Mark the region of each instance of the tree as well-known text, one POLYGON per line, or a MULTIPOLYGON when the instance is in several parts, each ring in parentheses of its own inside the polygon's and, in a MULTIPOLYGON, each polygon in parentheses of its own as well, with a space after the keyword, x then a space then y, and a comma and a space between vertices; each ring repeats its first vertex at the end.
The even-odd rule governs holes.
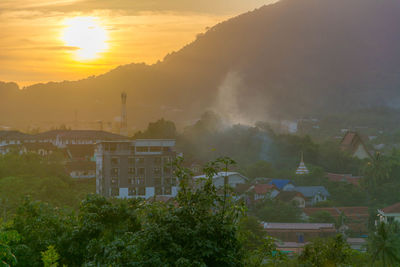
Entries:
POLYGON ((384 267, 389 266, 399 266, 400 262, 400 224, 396 223, 389 224, 382 222, 378 224, 378 225, 375 231, 370 234, 368 242, 368 252, 371 254, 373 262, 381 262, 384 267))
POLYGON ((58 262, 59 256, 59 255, 55 249, 55 247, 53 246, 49 246, 46 251, 42 252, 41 251, 42 259, 44 267, 57 267, 58 265, 57 260, 58 262))
POLYGON ((324 239, 317 239, 313 242, 305 246, 303 251, 299 257, 299 262, 303 264, 308 264, 312 266, 339 266, 352 264, 351 263, 353 252, 348 244, 342 235, 339 235, 334 238, 324 239))
POLYGON ((251 209, 251 212, 255 214, 259 218, 263 221, 268 222, 302 222, 301 215, 301 211, 295 203, 287 203, 275 200, 265 200, 251 209))
POLYGON ((140 131, 135 134, 133 138, 138 139, 148 139, 169 138, 173 139, 177 137, 177 133, 175 123, 171 121, 165 120, 163 118, 155 122, 149 123, 147 129, 143 132, 140 131))
POLYGON ((314 223, 336 223, 335 219, 329 212, 325 211, 317 211, 309 216, 309 222, 314 223))

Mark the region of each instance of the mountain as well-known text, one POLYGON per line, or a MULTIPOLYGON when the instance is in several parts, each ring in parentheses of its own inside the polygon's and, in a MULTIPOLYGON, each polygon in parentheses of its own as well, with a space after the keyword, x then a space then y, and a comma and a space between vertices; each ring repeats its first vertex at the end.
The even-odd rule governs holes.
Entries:
POLYGON ((273 118, 293 118, 377 106, 387 106, 398 107, 400 103, 400 26, 400 0, 282 0, 276 3, 241 15, 213 27, 179 51, 168 55, 160 62, 154 65, 136 64, 121 66, 105 74, 78 81, 67 81, 59 83, 36 84, 19 91, 12 85, 0 84, 0 123, 20 122, 25 124, 40 121, 54 121, 65 122, 74 120, 74 110, 78 111, 80 120, 111 120, 120 114, 120 93, 125 90, 128 95, 128 116, 130 125, 142 126, 148 122, 163 117, 184 123, 192 120, 211 107, 233 121, 252 121, 273 118))

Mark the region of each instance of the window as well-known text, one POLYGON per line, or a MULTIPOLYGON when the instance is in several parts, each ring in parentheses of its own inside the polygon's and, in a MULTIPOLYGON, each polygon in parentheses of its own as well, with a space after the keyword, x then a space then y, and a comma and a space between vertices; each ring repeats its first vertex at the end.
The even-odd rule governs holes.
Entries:
POLYGON ((162 187, 155 187, 155 195, 162 195, 162 187))
POLYGON ((171 147, 163 147, 163 151, 166 152, 170 152, 171 151, 171 147))
POLYGON ((144 164, 145 160, 144 158, 136 158, 136 164, 144 164))
POLYGON ((116 151, 116 144, 110 144, 110 148, 109 146, 110 150, 111 151, 113 152, 116 151))
POLYGON ((119 196, 119 188, 111 188, 111 196, 119 196))
POLYGON ((119 163, 119 158, 115 157, 114 156, 111 160, 111 164, 114 165, 118 165, 119 163))
POLYGON ((135 178, 130 178, 129 180, 129 184, 134 185, 136 181, 135 182, 135 178))
POLYGON ((172 179, 170 178, 164 178, 164 185, 171 185, 172 179))
POLYGON ((171 186, 167 186, 165 187, 164 188, 164 195, 171 195, 172 189, 171 191, 171 186))
POLYGON ((145 187, 139 187, 137 190, 137 195, 144 196, 145 194, 145 187))
POLYGON ((300 243, 304 243, 304 233, 296 233, 297 239, 299 244, 300 243))
POLYGON ((148 147, 136 147, 136 151, 139 152, 148 152, 148 147))
POLYGON ((153 170, 153 174, 156 176, 160 176, 161 174, 161 168, 154 168, 153 170))
POLYGON ((137 174, 136 173, 136 168, 131 168, 133 167, 129 168, 128 169, 128 174, 133 175, 137 174))
POLYGON ((119 182, 119 179, 117 178, 111 178, 111 185, 114 186, 118 186, 119 182))
POLYGON ((162 150, 162 148, 160 147, 150 147, 150 152, 161 152, 162 150))
POLYGON ((137 184, 142 185, 146 184, 145 183, 145 178, 138 178, 136 179, 137 183, 137 184))
POLYGON ((160 157, 156 157, 155 159, 154 157, 154 164, 158 164, 157 165, 161 164, 161 158, 160 157))
POLYGON ((145 175, 145 168, 138 168, 138 172, 137 175, 140 176, 144 177, 145 175))
POLYGON ((135 163, 135 158, 129 158, 128 160, 128 164, 131 165, 133 165, 134 167, 135 163))
POLYGON ((171 173, 171 168, 169 167, 164 167, 164 174, 165 176, 169 176, 171 173))
POLYGON ((136 189, 134 187, 130 187, 128 190, 128 195, 131 196, 135 196, 136 194, 136 189))
POLYGON ((169 163, 171 163, 172 162, 170 157, 164 157, 164 164, 169 163))
POLYGON ((118 177, 119 175, 119 168, 112 168, 111 171, 111 176, 114 177, 118 177))
POLYGON ((161 178, 154 178, 154 185, 161 185, 161 178))

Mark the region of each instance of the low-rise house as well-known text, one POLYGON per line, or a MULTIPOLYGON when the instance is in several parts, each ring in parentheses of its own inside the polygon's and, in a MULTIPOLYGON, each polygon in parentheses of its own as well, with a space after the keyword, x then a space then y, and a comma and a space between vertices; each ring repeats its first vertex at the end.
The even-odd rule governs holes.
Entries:
POLYGON ((306 206, 312 206, 319 202, 327 201, 330 195, 326 188, 323 186, 296 186, 292 191, 300 192, 306 199, 306 206))
POLYGON ((305 208, 305 205, 306 201, 304 196, 302 193, 295 191, 281 191, 277 196, 277 200, 288 203, 296 203, 299 208, 305 208))
POLYGON ((356 132, 348 131, 343 138, 340 143, 340 147, 343 151, 347 151, 348 152, 354 157, 361 159, 367 159, 371 158, 371 155, 368 150, 365 144, 360 135, 356 132))
MULTIPOLYGON (((215 175, 212 178, 214 186, 218 188, 224 186, 225 182, 231 187, 234 188, 238 185, 247 183, 248 179, 248 178, 237 172, 220 172, 215 175)), ((197 176, 195 176, 192 178, 196 181, 207 178, 206 175, 201 175, 197 176)))
POLYGON ((361 181, 363 177, 359 176, 354 176, 351 174, 343 174, 327 173, 326 176, 330 181, 335 182, 343 182, 355 185, 355 186, 359 186, 361 181))
POLYGON ((30 141, 32 138, 32 136, 28 134, 23 133, 18 131, 0 131, 0 146, 13 145, 21 144, 25 142, 30 141))
POLYGON ((96 178, 96 162, 88 161, 75 161, 71 162, 67 162, 66 165, 66 170, 68 174, 69 174, 71 178, 77 178, 81 179, 96 178))
POLYGON ((290 242, 303 243, 311 241, 316 238, 323 238, 333 236, 337 234, 334 224, 328 223, 269 223, 265 222, 267 223, 263 223, 263 227, 267 234, 272 237, 277 239, 283 242, 290 242))
POLYGON ((251 193, 253 193, 254 199, 254 201, 269 199, 273 199, 274 198, 279 194, 279 190, 274 186, 276 185, 266 184, 257 184, 253 186, 252 186, 250 190, 251 193))
POLYGON ((381 222, 390 223, 396 221, 396 222, 400 222, 400 202, 378 210, 378 216, 381 222))
POLYGON ((365 252, 366 250, 367 240, 364 238, 347 238, 347 242, 350 246, 352 249, 357 250, 361 252, 365 252))
POLYGON ((279 189, 277 190, 284 191, 290 191, 294 190, 295 186, 291 181, 292 180, 284 179, 270 179, 272 180, 268 183, 274 185, 279 189))
POLYGON ((12 152, 22 154, 30 153, 34 153, 44 157, 51 155, 53 153, 58 150, 58 148, 50 143, 24 143, 20 144, 16 144, 6 145, 0 146, 0 154, 4 155, 12 152))
POLYGON ((330 214, 335 220, 337 222, 346 226, 347 230, 351 231, 353 235, 361 236, 367 234, 368 232, 369 212, 368 207, 362 206, 357 206, 353 207, 332 207, 310 208, 306 208, 302 210, 306 218, 311 216, 316 213, 321 212, 326 212, 330 214))

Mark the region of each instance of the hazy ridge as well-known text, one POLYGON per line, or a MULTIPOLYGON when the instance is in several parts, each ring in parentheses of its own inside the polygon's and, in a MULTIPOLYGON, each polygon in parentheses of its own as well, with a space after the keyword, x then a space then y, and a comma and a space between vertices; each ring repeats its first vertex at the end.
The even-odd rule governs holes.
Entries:
POLYGON ((400 28, 394 25, 400 25, 400 2, 395 0, 283 0, 278 3, 260 8, 217 25, 179 51, 166 56, 163 61, 154 65, 132 64, 119 67, 103 75, 80 80, 57 83, 37 84, 19 91, 15 83, 0 83, 0 124, 23 124, 44 121, 71 122, 74 118, 74 110, 78 111, 80 120, 92 121, 101 120, 112 120, 119 115, 119 94, 124 90, 128 93, 129 125, 142 126, 149 121, 163 117, 183 123, 195 119, 208 107, 223 113, 231 120, 246 121, 264 120, 270 118, 296 118, 300 116, 343 111, 366 107, 387 105, 398 107, 400 100, 399 88, 400 82, 400 28))

